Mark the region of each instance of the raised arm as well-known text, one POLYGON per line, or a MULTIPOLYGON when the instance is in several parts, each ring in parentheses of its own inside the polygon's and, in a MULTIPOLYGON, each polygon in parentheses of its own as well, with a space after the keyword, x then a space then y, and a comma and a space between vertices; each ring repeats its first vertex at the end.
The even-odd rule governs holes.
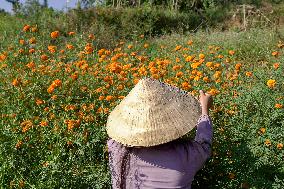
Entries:
POLYGON ((213 134, 213 130, 212 123, 211 119, 209 115, 209 109, 212 104, 213 101, 211 95, 207 94, 206 94, 202 91, 200 91, 200 102, 202 109, 202 114, 199 119, 197 125, 196 135, 194 140, 192 140, 189 144, 189 155, 190 159, 189 164, 191 172, 194 174, 203 167, 203 166, 206 161, 211 155, 211 149, 213 134))

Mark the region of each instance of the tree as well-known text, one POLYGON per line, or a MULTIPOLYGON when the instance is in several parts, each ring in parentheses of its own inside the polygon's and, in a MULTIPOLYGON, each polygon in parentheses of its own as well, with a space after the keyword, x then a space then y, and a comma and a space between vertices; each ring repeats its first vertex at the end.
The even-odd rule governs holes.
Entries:
POLYGON ((43 6, 47 8, 48 6, 48 1, 46 0, 44 0, 44 2, 43 6))
POLYGON ((17 12, 18 11, 20 7, 20 3, 19 0, 6 0, 7 2, 12 3, 12 8, 13 12, 17 12))

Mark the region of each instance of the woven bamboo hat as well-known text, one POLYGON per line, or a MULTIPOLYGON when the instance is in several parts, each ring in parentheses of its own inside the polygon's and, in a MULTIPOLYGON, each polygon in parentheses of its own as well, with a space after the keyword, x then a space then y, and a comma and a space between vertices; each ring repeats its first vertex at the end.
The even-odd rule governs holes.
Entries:
POLYGON ((153 146, 172 141, 184 135, 190 131, 196 126, 198 119, 201 114, 201 108, 198 100, 186 91, 162 82, 158 80, 150 78, 142 78, 129 93, 113 110, 108 117, 106 126, 107 134, 116 141, 129 146, 153 146))

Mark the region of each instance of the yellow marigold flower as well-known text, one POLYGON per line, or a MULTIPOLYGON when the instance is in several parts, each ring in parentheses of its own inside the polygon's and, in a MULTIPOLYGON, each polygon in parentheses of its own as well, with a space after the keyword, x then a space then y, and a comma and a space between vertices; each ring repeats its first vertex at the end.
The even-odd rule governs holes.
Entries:
POLYGON ((282 143, 278 143, 277 146, 277 147, 280 151, 283 147, 283 144, 282 143))
POLYGON ((206 68, 207 67, 209 68, 213 66, 213 62, 207 62, 206 64, 206 68))
POLYGON ((274 88, 276 84, 276 80, 270 79, 267 81, 267 86, 270 88, 274 88))
POLYGON ((271 146, 271 141, 268 139, 266 139, 264 143, 265 143, 266 146, 271 146))
POLYGON ((275 108, 279 109, 283 108, 283 105, 278 103, 276 103, 275 106, 275 108))
POLYGON ((144 48, 148 48, 149 46, 149 44, 145 43, 144 46, 144 48))
POLYGON ((200 55, 199 53, 199 59, 204 59, 205 58, 205 54, 201 53, 200 55))
POLYGON ((192 56, 187 56, 185 60, 187 62, 189 62, 193 60, 195 58, 192 56))
POLYGON ((50 36, 52 36, 50 37, 54 39, 57 38, 59 35, 59 31, 53 31, 54 32, 51 32, 50 36))

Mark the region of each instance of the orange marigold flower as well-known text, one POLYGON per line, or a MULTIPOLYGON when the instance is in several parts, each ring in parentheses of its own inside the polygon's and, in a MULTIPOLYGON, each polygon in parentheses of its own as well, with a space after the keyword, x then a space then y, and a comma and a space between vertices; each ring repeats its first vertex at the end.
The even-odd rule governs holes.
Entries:
POLYGON ((93 34, 89 34, 88 38, 93 40, 94 38, 95 40, 95 35, 93 34))
POLYGON ((274 63, 273 65, 274 69, 278 69, 280 65, 280 63, 274 63))
POLYGON ((271 146, 271 141, 268 139, 266 139, 264 143, 265 143, 266 146, 271 146))
POLYGON ((118 90, 123 90, 124 88, 125 87, 121 84, 120 83, 117 87, 118 90))
POLYGON ((279 109, 283 108, 283 105, 278 103, 276 103, 275 106, 275 108, 279 109))
POLYGON ((26 32, 30 30, 31 26, 30 25, 26 25, 23 27, 23 31, 26 32))
POLYGON ((48 60, 48 56, 44 54, 42 55, 41 56, 41 60, 44 61, 48 60))
POLYGON ((213 96, 217 95, 219 92, 217 89, 209 89, 211 90, 207 92, 213 96))
POLYGON ((75 35, 75 33, 76 32, 72 31, 67 34, 70 36, 75 35))
POLYGON ((190 39, 187 43, 188 45, 192 45, 193 43, 192 39, 191 41, 190 39))
POLYGON ((211 81, 210 80, 207 76, 203 78, 203 81, 207 83, 211 81))
POLYGON ((144 48, 148 48, 149 46, 148 42, 147 44, 146 42, 144 45, 144 48))
POLYGON ((47 91, 49 94, 53 93, 55 88, 54 89, 54 85, 53 87, 52 85, 48 87, 47 91))
POLYGON ((183 47, 181 45, 177 45, 175 48, 175 51, 177 51, 181 49, 183 47))
POLYGON ((33 62, 31 62, 25 65, 29 68, 31 68, 29 69, 35 68, 35 63, 33 62))
POLYGON ((128 49, 132 49, 133 47, 133 45, 128 45, 127 47, 128 49))
POLYGON ((266 132, 266 128, 263 128, 263 127, 259 129, 261 134, 264 134, 266 132))
POLYGON ((57 48, 56 46, 48 46, 48 50, 52 53, 55 53, 57 48))
POLYGON ((15 148, 19 149, 23 144, 23 143, 20 139, 15 146, 15 148))
POLYGON ((66 47, 68 49, 73 49, 75 47, 73 45, 69 44, 67 44, 66 47))
POLYGON ((44 127, 48 125, 48 122, 44 120, 43 119, 40 123, 40 126, 44 127))
POLYGON ((29 49, 29 53, 31 54, 35 52, 35 49, 31 48, 33 49, 29 49))
POLYGON ((38 28, 36 27, 32 27, 31 30, 33 32, 37 32, 38 30, 38 28))
POLYGON ((59 37, 59 31, 53 31, 52 33, 51 31, 51 35, 50 33, 51 38, 55 39, 55 38, 59 37))
POLYGON ((253 76, 252 75, 252 72, 246 72, 246 76, 249 77, 253 76))
POLYGON ((233 173, 229 173, 228 176, 229 179, 233 179, 237 176, 233 173))
POLYGON ((104 98, 104 96, 99 96, 99 100, 103 100, 104 98))
POLYGON ((183 89, 187 90, 191 88, 191 86, 188 82, 184 82, 181 84, 183 89))
POLYGON ((105 100, 110 101, 114 99, 114 97, 110 95, 109 95, 107 96, 106 96, 105 100))
POLYGON ((276 84, 276 80, 270 79, 267 81, 267 86, 270 88, 274 88, 276 84))
POLYGON ((277 146, 277 147, 280 151, 283 147, 283 144, 282 143, 278 143, 277 146))
POLYGON ((118 99, 124 99, 126 97, 124 96, 118 96, 118 99))
POLYGON ((36 99, 36 104, 39 105, 44 104, 44 101, 40 99, 36 99))
POLYGON ((31 44, 35 44, 36 43, 36 39, 37 38, 33 37, 29 39, 29 43, 31 44))
POLYGON ((19 42, 22 46, 23 45, 25 44, 25 40, 21 39, 20 38, 19 42))
POLYGON ((57 79, 53 81, 52 84, 54 87, 58 87, 62 85, 62 81, 59 79, 57 79))
POLYGON ((279 48, 284 48, 284 43, 280 41, 279 42, 277 46, 279 48))
POLYGON ((177 74, 176 72, 176 77, 179 77, 183 75, 183 72, 178 72, 177 74))
POLYGON ((240 69, 242 65, 239 63, 238 62, 235 66, 236 71, 237 70, 241 70, 240 69))
POLYGON ((228 53, 231 55, 234 55, 235 53, 235 51, 231 50, 230 49, 228 53))
POLYGON ((16 78, 16 79, 13 80, 12 85, 16 87, 17 86, 21 84, 21 79, 16 78))
POLYGON ((280 54, 279 53, 278 51, 274 51, 273 53, 272 51, 272 56, 276 57, 280 54))

